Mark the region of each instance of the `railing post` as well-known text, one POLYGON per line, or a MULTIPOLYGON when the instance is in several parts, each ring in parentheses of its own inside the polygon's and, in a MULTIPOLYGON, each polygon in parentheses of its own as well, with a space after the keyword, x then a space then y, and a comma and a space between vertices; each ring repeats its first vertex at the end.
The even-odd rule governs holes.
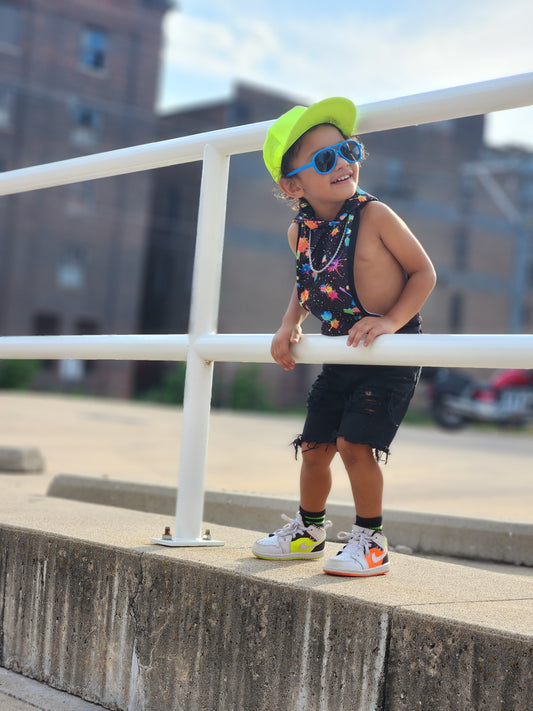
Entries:
POLYGON ((190 343, 187 359, 178 485, 179 489, 176 508, 175 533, 171 538, 152 538, 153 542, 171 546, 222 545, 221 541, 204 538, 201 534, 203 514, 213 368, 213 363, 205 361, 195 350, 195 342, 202 334, 215 332, 217 328, 219 303, 229 167, 229 157, 207 143, 204 152, 196 247, 193 273, 189 333, 190 343))

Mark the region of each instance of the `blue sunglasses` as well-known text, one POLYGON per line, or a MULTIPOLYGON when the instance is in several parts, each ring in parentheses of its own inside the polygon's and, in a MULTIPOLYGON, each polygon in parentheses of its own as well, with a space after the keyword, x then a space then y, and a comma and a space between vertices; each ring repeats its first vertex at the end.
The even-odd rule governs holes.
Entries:
POLYGON ((286 177, 290 177, 312 166, 319 174, 324 175, 330 173, 334 168, 336 164, 338 154, 345 160, 351 163, 356 163, 360 161, 362 156, 362 146, 354 140, 346 140, 335 145, 321 149, 314 154, 310 162, 288 173, 286 177))

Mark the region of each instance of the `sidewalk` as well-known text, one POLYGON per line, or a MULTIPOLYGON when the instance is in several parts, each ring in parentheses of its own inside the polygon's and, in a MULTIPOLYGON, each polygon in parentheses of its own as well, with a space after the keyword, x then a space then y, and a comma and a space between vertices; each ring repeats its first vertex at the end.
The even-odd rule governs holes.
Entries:
POLYGON ((0 711, 104 711, 103 707, 91 703, 33 680, 0 667, 0 711))
MULTIPOLYGON (((75 474, 176 487, 177 483, 182 412, 179 408, 104 399, 0 392, 0 446, 37 446, 46 461, 46 471, 36 474, 0 473, 0 484, 4 492, 45 494, 52 479, 59 473, 75 474)), ((456 433, 404 425, 393 443, 389 462, 385 467, 385 508, 399 510, 533 523, 533 472, 533 433, 468 430, 456 433)), ((226 412, 214 410, 211 419, 206 489, 232 491, 298 499, 299 465, 289 444, 301 430, 301 417, 226 412)), ((337 457, 333 464, 332 503, 350 503, 352 499, 348 479, 337 457)))

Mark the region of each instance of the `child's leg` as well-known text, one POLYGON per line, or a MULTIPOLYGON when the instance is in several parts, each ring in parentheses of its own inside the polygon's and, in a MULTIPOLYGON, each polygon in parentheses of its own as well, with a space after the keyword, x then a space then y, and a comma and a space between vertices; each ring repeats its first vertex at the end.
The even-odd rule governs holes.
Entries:
POLYGON ((348 541, 345 546, 335 557, 325 561, 324 572, 344 576, 367 576, 382 575, 389 570, 387 541, 381 530, 383 479, 381 469, 370 446, 361 444, 352 444, 340 436, 337 440, 337 446, 350 480, 356 509, 356 522, 351 533, 340 533, 338 537, 348 541))
POLYGON ((337 450, 335 444, 323 445, 310 444, 303 442, 302 447, 302 455, 303 459, 300 482, 301 492, 301 506, 294 519, 283 516, 288 522, 283 528, 255 542, 251 551, 258 557, 273 560, 314 559, 322 557, 325 548, 326 530, 332 523, 325 520, 325 505, 331 486, 331 478, 330 463, 337 450))
POLYGON ((302 442, 302 463, 300 475, 300 505, 307 512, 319 512, 325 509, 332 482, 330 464, 337 451, 335 444, 311 444, 302 442))
POLYGON ((381 469, 374 456, 372 448, 367 445, 350 443, 340 436, 337 441, 337 447, 349 477, 357 515, 363 518, 374 518, 382 515, 383 478, 381 469))

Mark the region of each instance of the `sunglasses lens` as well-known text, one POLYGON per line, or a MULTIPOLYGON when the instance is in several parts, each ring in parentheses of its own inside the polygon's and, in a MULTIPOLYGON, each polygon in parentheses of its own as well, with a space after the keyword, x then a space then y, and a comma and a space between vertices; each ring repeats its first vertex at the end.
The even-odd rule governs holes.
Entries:
POLYGON ((361 157, 361 153, 359 145, 354 141, 350 140, 345 142, 340 145, 340 152, 343 157, 347 160, 353 162, 358 162, 361 157))
POLYGON ((315 155, 314 159, 314 163, 317 171, 324 174, 329 172, 333 167, 335 163, 336 157, 335 151, 331 148, 327 148, 320 151, 315 155))

